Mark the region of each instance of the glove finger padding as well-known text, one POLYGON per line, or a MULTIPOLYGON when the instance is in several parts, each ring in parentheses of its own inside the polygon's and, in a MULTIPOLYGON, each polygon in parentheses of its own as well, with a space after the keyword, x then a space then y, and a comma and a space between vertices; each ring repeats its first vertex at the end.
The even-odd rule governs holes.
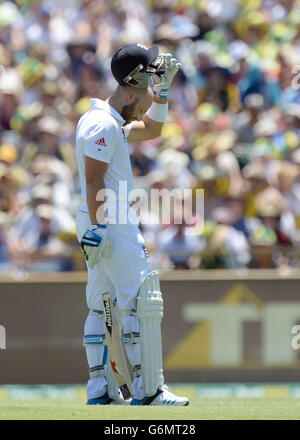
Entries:
POLYGON ((167 59, 169 60, 165 66, 166 69, 165 73, 165 77, 168 84, 169 85, 171 84, 172 80, 180 67, 181 67, 181 63, 178 62, 178 60, 170 55, 172 57, 167 59))
POLYGON ((178 62, 177 59, 173 58, 171 61, 169 68, 169 70, 174 71, 172 70, 176 70, 176 71, 181 67, 181 63, 178 62))
POLYGON ((168 67, 170 63, 172 58, 172 54, 168 53, 166 54, 162 54, 163 60, 163 67, 168 68, 168 67))
POLYGON ((177 62, 176 58, 172 58, 170 62, 170 67, 173 68, 176 66, 177 62))

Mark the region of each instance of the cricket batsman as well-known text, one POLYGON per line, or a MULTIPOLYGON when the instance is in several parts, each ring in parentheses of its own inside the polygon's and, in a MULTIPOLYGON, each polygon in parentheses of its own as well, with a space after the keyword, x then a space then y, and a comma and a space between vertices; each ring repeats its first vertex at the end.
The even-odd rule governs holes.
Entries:
POLYGON ((127 195, 134 186, 127 142, 140 142, 159 137, 168 112, 167 92, 180 65, 171 54, 160 54, 157 45, 150 48, 132 42, 120 48, 112 56, 111 71, 118 84, 116 91, 105 101, 91 98, 91 107, 79 120, 76 133, 76 152, 83 202, 77 214, 77 235, 87 263, 88 277, 86 296, 89 311, 84 328, 84 341, 90 374, 87 386, 87 405, 122 404, 168 406, 188 406, 188 398, 174 395, 164 383, 162 363, 161 322, 163 314, 163 301, 157 272, 151 270, 145 244, 137 223, 130 221, 118 221, 118 213, 125 210, 129 219, 132 210, 127 195), (109 357, 105 328, 103 298, 108 293, 112 296, 120 331, 133 372, 133 384, 134 395, 130 401, 122 398, 109 357), (113 191, 115 198, 110 197, 113 191), (127 184, 120 186, 119 182, 127 184), (117 221, 111 221, 113 216, 117 221))

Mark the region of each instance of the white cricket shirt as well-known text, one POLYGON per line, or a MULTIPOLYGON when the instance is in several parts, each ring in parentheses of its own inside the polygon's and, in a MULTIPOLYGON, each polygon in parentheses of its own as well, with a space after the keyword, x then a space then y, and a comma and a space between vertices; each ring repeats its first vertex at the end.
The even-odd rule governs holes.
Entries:
MULTIPOLYGON (((76 135, 76 155, 80 181, 82 198, 86 201, 85 156, 104 162, 108 163, 108 168, 104 179, 105 187, 114 191, 116 196, 117 201, 128 203, 128 195, 133 187, 133 181, 130 158, 128 147, 127 138, 131 128, 131 123, 123 127, 125 121, 119 113, 106 102, 99 99, 91 99, 91 107, 80 119, 77 126, 76 135), (127 191, 124 191, 125 187, 122 186, 120 191, 119 182, 127 182, 127 191)), ((87 211, 86 203, 84 206, 87 211)))

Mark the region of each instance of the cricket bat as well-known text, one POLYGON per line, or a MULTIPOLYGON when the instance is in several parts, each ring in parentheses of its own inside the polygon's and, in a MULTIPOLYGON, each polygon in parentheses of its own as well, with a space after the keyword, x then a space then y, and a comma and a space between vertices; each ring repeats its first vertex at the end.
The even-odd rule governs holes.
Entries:
POLYGON ((111 365, 120 390, 125 400, 134 395, 134 391, 128 366, 126 359, 125 348, 120 334, 119 327, 115 314, 110 293, 108 292, 102 295, 103 299, 105 322, 105 331, 108 350, 111 365))

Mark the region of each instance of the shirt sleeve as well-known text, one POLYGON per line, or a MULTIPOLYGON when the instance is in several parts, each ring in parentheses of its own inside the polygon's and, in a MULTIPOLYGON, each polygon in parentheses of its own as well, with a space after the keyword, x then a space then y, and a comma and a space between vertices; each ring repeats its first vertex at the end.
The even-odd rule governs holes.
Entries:
POLYGON ((130 132, 132 127, 132 123, 130 123, 128 124, 123 127, 125 135, 126 139, 127 138, 130 132))
POLYGON ((116 146, 116 129, 112 122, 106 121, 100 121, 90 127, 87 131, 84 137, 84 154, 89 157, 106 163, 110 162, 116 146))

